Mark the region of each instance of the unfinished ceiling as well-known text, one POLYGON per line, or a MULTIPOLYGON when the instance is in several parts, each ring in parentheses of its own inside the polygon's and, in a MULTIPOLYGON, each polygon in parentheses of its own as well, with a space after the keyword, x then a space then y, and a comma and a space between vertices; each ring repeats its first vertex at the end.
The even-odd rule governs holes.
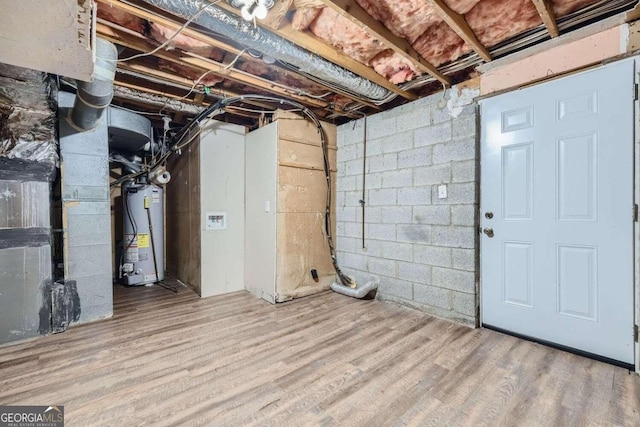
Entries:
MULTIPOLYGON (((218 98, 253 93, 288 98, 309 107, 321 117, 339 122, 389 108, 474 76, 476 66, 604 18, 633 8, 638 0, 331 0, 276 0, 265 20, 250 24, 239 17, 240 13, 225 0, 209 3, 204 0, 97 0, 98 35, 122 46, 116 81, 116 98, 120 103, 137 106, 148 112, 171 114, 175 122, 181 122, 218 98), (190 17, 193 21, 176 36, 177 32, 190 17)), ((262 110, 273 110, 273 105, 253 102, 227 111, 226 120, 252 125, 262 110)))

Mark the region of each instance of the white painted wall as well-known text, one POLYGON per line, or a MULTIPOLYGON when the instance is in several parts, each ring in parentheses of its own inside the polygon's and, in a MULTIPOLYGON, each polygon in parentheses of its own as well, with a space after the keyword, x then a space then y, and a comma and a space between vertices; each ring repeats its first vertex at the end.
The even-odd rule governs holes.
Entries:
POLYGON ((245 270, 246 288, 253 294, 275 304, 276 252, 277 173, 278 161, 278 123, 272 123, 248 134, 246 140, 246 235, 247 239, 245 244, 246 256, 245 270))
POLYGON ((201 297, 205 297, 243 290, 244 286, 244 238, 245 234, 244 217, 244 204, 245 182, 244 174, 245 148, 245 127, 214 121, 210 121, 205 127, 202 133, 200 146, 201 230, 201 297), (227 228, 223 230, 205 230, 207 212, 227 212, 227 228))

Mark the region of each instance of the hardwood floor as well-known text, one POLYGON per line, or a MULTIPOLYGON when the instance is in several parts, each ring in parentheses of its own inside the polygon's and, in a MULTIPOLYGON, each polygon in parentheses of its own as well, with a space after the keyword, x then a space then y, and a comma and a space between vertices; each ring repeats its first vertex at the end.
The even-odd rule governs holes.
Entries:
POLYGON ((473 330, 405 308, 375 301, 360 301, 329 292, 274 307, 242 292, 202 300, 186 289, 178 295, 159 287, 115 289, 115 318, 72 328, 65 333, 0 348, 0 404, 64 405, 67 425, 326 425, 527 426, 640 425, 640 377, 619 368, 487 330, 473 330))

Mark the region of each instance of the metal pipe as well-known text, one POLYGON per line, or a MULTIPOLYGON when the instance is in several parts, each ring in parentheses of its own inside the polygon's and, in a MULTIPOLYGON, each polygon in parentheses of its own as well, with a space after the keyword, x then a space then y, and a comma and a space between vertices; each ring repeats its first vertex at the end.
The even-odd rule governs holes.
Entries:
POLYGON ((197 14, 206 6, 205 10, 192 20, 209 30, 227 37, 248 48, 259 51, 296 67, 301 71, 315 76, 323 80, 334 84, 354 93, 372 100, 381 100, 391 96, 392 92, 381 86, 304 49, 281 37, 254 25, 203 0, 143 0, 144 2, 179 16, 190 18, 197 14))
POLYGON ((112 161, 120 163, 124 166, 125 174, 132 173, 136 173, 142 171, 142 164, 128 159, 122 155, 118 154, 114 154, 110 157, 112 161))
POLYGON ((145 196, 144 201, 144 205, 147 215, 149 231, 151 242, 152 253, 155 275, 155 283, 160 281, 158 272, 158 268, 156 254, 154 237, 152 221, 150 207, 150 202, 147 196, 145 196))
POLYGON ((366 215, 365 209, 366 201, 366 179, 367 171, 366 173, 367 157, 367 118, 365 115, 363 126, 364 127, 363 132, 364 132, 363 139, 363 159, 362 190, 362 198, 360 202, 362 210, 362 248, 366 249, 365 234, 366 223, 365 225, 366 215))
POLYGON ((98 125, 105 110, 111 103, 113 96, 113 85, 117 63, 118 52, 115 45, 101 38, 96 38, 96 59, 93 80, 89 82, 77 81, 77 91, 71 116, 71 120, 76 127, 83 131, 87 131, 94 128, 98 125))

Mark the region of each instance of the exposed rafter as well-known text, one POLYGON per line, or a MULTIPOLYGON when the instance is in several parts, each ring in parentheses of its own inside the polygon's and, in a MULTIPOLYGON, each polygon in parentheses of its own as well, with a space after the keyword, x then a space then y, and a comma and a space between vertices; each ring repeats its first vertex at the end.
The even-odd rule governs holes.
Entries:
POLYGON ((532 1, 536 8, 551 37, 554 38, 559 36, 559 31, 557 23, 555 18, 555 14, 549 0, 532 0, 532 1))
POLYGON ((323 0, 294 0, 294 5, 296 9, 308 8, 312 8, 323 7, 324 5, 322 1, 323 0))
MULTIPOLYGON (((177 31, 181 27, 183 23, 176 20, 167 18, 158 14, 133 5, 119 0, 95 0, 99 3, 101 3, 108 7, 113 7, 137 17, 159 24, 172 30, 177 31)), ((241 49, 197 31, 188 27, 182 30, 181 34, 223 50, 236 54, 240 53, 241 49)), ((249 57, 245 53, 244 57, 249 57)))
MULTIPOLYGON (((117 0, 96 0, 100 3, 108 7, 114 7, 135 16, 164 26, 172 30, 178 30, 182 25, 182 23, 127 3, 117 0)), ((187 27, 183 29, 181 33, 197 40, 235 55, 241 54, 245 59, 252 60, 256 60, 245 53, 242 55, 242 51, 236 47, 195 30, 187 27)), ((370 107, 377 109, 380 107, 370 103, 365 103, 370 107)), ((98 20, 101 22, 112 27, 111 23, 98 20)), ((286 96, 283 93, 276 92, 277 95, 286 96)), ((354 101, 361 102, 354 98, 350 98, 354 101)), ((283 0, 283 4, 288 2, 288 0, 283 0)), ((382 78, 382 79, 392 86, 389 82, 382 78)), ((331 87, 325 89, 332 91, 331 87)), ((412 99, 418 99, 414 95, 412 99)), ((298 99, 300 102, 304 99, 298 99)), ((374 74, 378 74, 371 70, 374 74)), ((121 29, 126 32, 126 29, 121 29)), ((269 89, 264 89, 273 92, 269 89)))
POLYGON ((408 41, 396 36, 381 23, 372 17, 354 0, 323 0, 323 3, 343 16, 366 30, 390 48, 406 59, 412 62, 416 68, 429 74, 444 84, 449 85, 451 82, 449 78, 438 71, 436 67, 427 61, 410 45, 408 41))
POLYGON ((276 33, 286 39, 324 58, 353 72, 358 75, 367 79, 399 95, 408 100, 417 100, 418 96, 410 92, 403 90, 376 72, 371 68, 349 57, 343 53, 326 44, 327 43, 310 34, 294 30, 290 23, 285 23, 276 33))
POLYGON ((273 30, 277 30, 284 23, 286 15, 290 8, 294 0, 275 0, 274 6, 270 9, 266 19, 262 22, 264 26, 273 30))
POLYGON ((114 90, 114 98, 125 100, 131 102, 147 107, 156 107, 158 110, 169 111, 176 113, 186 113, 192 115, 197 115, 205 106, 198 106, 183 100, 172 99, 168 99, 164 96, 161 96, 133 89, 116 84, 114 90))
POLYGON ((451 9, 443 0, 430 0, 432 5, 446 23, 483 59, 488 62, 492 60, 492 58, 488 50, 479 40, 464 18, 459 14, 451 9))
MULTIPOLYGON (((192 82, 187 78, 146 66, 147 65, 128 62, 123 64, 118 70, 116 77, 116 81, 123 81, 128 75, 137 78, 142 78, 152 83, 158 84, 165 87, 172 87, 179 91, 179 94, 171 92, 165 92, 169 98, 179 96, 178 100, 198 106, 209 105, 203 93, 192 89, 192 82)), ((210 89, 209 93, 214 96, 221 97, 236 97, 243 94, 229 90, 215 87, 210 89)), ((251 100, 246 103, 267 110, 271 110, 273 106, 256 101, 251 100)))
MULTIPOLYGON (((409 100, 415 100, 419 98, 416 95, 410 92, 403 90, 376 72, 371 68, 347 56, 328 45, 323 41, 309 34, 294 30, 289 22, 282 23, 278 29, 274 29, 264 25, 260 20, 257 24, 293 43, 321 57, 379 85, 409 100)), ((215 5, 229 12, 239 15, 239 11, 224 2, 215 5)))
MULTIPOLYGON (((183 66, 189 66, 202 72, 210 71, 212 75, 217 75, 244 85, 285 97, 291 98, 308 105, 322 108, 327 106, 329 102, 297 94, 293 91, 266 79, 234 69, 226 69, 225 64, 187 52, 178 53, 173 51, 160 50, 153 55, 159 58, 183 66)), ((155 46, 142 39, 136 39, 126 32, 117 29, 115 25, 109 25, 99 22, 97 26, 97 33, 108 40, 140 52, 150 52, 155 46)))

